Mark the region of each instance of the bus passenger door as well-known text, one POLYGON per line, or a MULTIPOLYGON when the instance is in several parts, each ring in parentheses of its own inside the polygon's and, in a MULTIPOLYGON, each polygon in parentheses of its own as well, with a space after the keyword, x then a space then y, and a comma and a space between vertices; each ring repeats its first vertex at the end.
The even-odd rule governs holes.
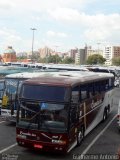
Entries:
POLYGON ((77 125, 79 120, 78 115, 79 115, 78 111, 79 101, 79 92, 77 91, 72 91, 71 103, 70 110, 70 116, 69 123, 70 121, 69 126, 69 143, 71 147, 74 143, 75 143, 77 138, 76 139, 77 131, 77 125))
POLYGON ((78 109, 77 105, 72 103, 71 106, 70 112, 70 116, 69 131, 69 142, 71 146, 76 140, 77 128, 78 114, 77 115, 78 111, 77 113, 78 109))

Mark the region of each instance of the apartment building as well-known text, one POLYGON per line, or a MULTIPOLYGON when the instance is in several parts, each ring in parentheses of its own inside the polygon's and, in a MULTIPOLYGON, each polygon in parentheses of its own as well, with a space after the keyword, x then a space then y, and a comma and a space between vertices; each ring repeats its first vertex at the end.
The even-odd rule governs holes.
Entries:
POLYGON ((106 60, 105 64, 108 65, 112 65, 112 58, 120 57, 120 46, 106 46, 104 50, 103 56, 106 60))
POLYGON ((47 56, 55 54, 55 52, 52 52, 54 51, 46 46, 43 48, 41 48, 38 50, 41 58, 45 58, 47 56))
POLYGON ((75 60, 75 64, 80 64, 81 65, 85 64, 86 58, 85 49, 79 49, 77 53, 76 52, 75 60))

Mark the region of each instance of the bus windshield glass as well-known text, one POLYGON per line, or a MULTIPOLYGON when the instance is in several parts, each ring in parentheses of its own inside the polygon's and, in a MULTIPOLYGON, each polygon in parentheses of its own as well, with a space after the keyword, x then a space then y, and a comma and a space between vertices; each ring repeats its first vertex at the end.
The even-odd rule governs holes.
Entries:
POLYGON ((38 129, 54 131, 63 131, 63 132, 67 130, 68 122, 68 104, 62 104, 52 103, 38 102, 40 103, 34 102, 35 103, 26 101, 21 103, 19 111, 19 120, 18 125, 29 129, 38 129))
POLYGON ((5 89, 4 93, 7 97, 8 95, 9 100, 15 100, 16 95, 18 95, 19 94, 21 85, 23 80, 10 78, 11 79, 6 79, 5 82, 5 89))
POLYGON ((5 86, 4 85, 4 81, 0 81, 0 99, 2 99, 3 94, 5 86))
POLYGON ((44 102, 48 101, 63 102, 68 102, 70 97, 69 94, 68 88, 67 87, 55 86, 38 85, 23 85, 22 88, 20 95, 21 98, 29 99, 33 100, 37 100, 46 101, 44 102))
POLYGON ((6 79, 5 83, 6 85, 6 93, 11 94, 15 94, 17 89, 18 81, 17 79, 6 79))

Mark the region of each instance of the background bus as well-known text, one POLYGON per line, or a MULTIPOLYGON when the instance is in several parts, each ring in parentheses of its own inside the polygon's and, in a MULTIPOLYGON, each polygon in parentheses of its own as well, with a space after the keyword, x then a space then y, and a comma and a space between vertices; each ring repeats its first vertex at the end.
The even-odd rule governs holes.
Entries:
POLYGON ((84 136, 85 136, 101 121, 106 119, 113 106, 113 96, 114 76, 109 73, 104 73, 84 72, 79 72, 57 73, 51 75, 44 75, 39 77, 24 81, 21 88, 19 100, 20 104, 18 108, 16 132, 16 138, 19 145, 26 147, 36 148, 40 150, 69 152, 75 146, 80 144, 84 136))
POLYGON ((1 81, 0 85, 1 89, 0 93, 1 93, 2 106, 1 107, 1 117, 5 120, 11 122, 16 122, 16 111, 18 104, 18 98, 19 90, 21 85, 24 80, 39 76, 46 73, 47 72, 34 72, 32 73, 28 72, 24 72, 22 73, 17 73, 6 75, 4 80, 1 81))

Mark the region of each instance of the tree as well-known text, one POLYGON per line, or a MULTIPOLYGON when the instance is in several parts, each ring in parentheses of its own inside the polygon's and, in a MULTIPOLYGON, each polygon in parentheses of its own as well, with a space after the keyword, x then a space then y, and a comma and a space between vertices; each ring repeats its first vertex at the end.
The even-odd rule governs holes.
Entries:
POLYGON ((41 56, 38 60, 39 63, 46 63, 46 59, 45 58, 41 58, 41 56))
POLYGON ((106 59, 102 57, 104 56, 98 54, 94 54, 94 55, 89 56, 87 60, 87 64, 93 65, 98 64, 105 64, 103 63, 107 60, 106 59))
POLYGON ((112 64, 118 66, 120 65, 120 57, 116 57, 112 59, 112 64))
POLYGON ((75 63, 75 60, 74 59, 70 57, 65 57, 67 58, 63 59, 62 63, 67 64, 75 63))
POLYGON ((46 59, 46 63, 56 63, 56 64, 61 62, 62 61, 61 57, 60 57, 57 55, 50 55, 45 58, 46 59))
POLYGON ((26 57, 28 56, 20 56, 16 58, 18 59, 16 60, 20 61, 28 58, 26 57))

